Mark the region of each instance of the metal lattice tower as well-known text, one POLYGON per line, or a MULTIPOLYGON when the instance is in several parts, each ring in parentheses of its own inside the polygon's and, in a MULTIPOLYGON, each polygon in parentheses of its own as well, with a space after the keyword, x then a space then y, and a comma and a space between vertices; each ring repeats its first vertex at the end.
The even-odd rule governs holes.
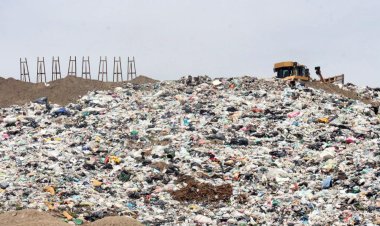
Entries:
POLYGON ((38 56, 37 59, 37 83, 42 82, 40 83, 45 82, 46 84, 46 76, 45 63, 44 58, 43 56, 41 61, 38 56), (43 80, 44 78, 44 82, 43 80))
POLYGON ((113 75, 113 82, 115 82, 115 75, 116 77, 116 82, 119 82, 119 76, 120 78, 121 83, 123 81, 122 70, 121 61, 121 57, 119 57, 118 61, 115 56, 114 58, 113 75))
POLYGON ((100 57, 99 68, 98 76, 98 80, 100 81, 100 77, 101 77, 101 81, 104 81, 104 76, 105 78, 107 83, 108 81, 107 64, 107 57, 104 58, 106 59, 102 59, 102 57, 100 57))
POLYGON ((60 65, 59 56, 56 60, 55 57, 53 57, 52 62, 52 81, 59 79, 63 78, 62 77, 61 74, 60 65))
POLYGON ((128 61, 127 76, 127 80, 131 80, 135 78, 136 78, 136 72, 135 59, 133 56, 130 60, 130 57, 128 57, 128 61))
POLYGON ((89 55, 86 60, 83 56, 82 59, 82 78, 89 79, 91 79, 90 66, 89 55))
POLYGON ((75 76, 76 78, 77 74, 77 71, 76 56, 72 59, 72 58, 70 55, 68 70, 67 76, 75 76))
POLYGON ((23 62, 21 58, 20 59, 20 80, 26 82, 30 82, 29 70, 28 67, 27 61, 26 57, 24 61, 23 62))

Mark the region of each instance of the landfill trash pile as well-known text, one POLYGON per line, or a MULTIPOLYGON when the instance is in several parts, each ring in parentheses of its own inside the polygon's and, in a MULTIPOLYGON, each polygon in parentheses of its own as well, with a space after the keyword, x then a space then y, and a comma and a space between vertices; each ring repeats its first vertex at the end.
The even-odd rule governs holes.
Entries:
POLYGON ((21 209, 38 209, 58 213, 69 222, 77 224, 117 215, 132 216, 144 224, 176 225, 180 224, 219 225, 298 225, 302 224, 319 225, 375 225, 380 223, 379 178, 380 143, 379 136, 380 131, 379 118, 369 106, 359 101, 299 85, 291 87, 281 80, 266 80, 249 77, 214 79, 204 77, 185 77, 178 81, 136 85, 128 83, 111 91, 91 91, 76 102, 63 106, 50 104, 48 98, 41 98, 28 105, 2 109, 0 120, 0 202, 2 211, 21 209))

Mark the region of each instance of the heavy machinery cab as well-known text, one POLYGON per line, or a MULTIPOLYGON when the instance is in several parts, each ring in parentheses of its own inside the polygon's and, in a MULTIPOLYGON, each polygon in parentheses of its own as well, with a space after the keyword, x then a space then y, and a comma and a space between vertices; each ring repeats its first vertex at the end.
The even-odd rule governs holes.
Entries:
POLYGON ((301 65, 296 62, 288 61, 287 62, 283 62, 277 63, 274 65, 274 72, 278 74, 277 75, 276 77, 281 79, 288 80, 296 80, 309 81, 310 79, 310 75, 309 70, 305 65, 301 65))

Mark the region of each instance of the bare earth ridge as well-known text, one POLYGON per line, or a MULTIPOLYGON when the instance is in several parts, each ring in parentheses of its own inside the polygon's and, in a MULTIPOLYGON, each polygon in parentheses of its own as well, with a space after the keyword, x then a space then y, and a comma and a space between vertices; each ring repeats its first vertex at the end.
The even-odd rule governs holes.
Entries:
MULTIPOLYGON (((95 80, 87 80, 79 77, 67 76, 67 77, 47 83, 47 86, 43 83, 28 83, 12 78, 5 79, 0 77, 0 107, 7 107, 13 105, 22 105, 41 97, 48 97, 49 102, 64 105, 76 101, 81 96, 85 95, 88 91, 97 90, 109 90, 122 85, 122 83, 103 82, 95 80)), ((158 81, 144 76, 139 76, 129 82, 136 84, 153 83, 158 81)))
MULTIPOLYGON (((43 212, 35 210, 21 210, 19 211, 13 211, 0 214, 0 225, 3 226, 67 226, 71 225, 62 220, 63 218, 59 219, 46 212, 43 212)), ((88 226, 141 226, 143 225, 133 218, 120 216, 113 217, 107 217, 88 224, 82 224, 88 226)))

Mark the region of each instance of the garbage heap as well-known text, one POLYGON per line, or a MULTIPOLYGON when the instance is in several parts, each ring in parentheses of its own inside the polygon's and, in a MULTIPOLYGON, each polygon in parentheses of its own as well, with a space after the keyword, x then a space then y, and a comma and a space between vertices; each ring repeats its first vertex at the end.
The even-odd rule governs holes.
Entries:
POLYGON ((146 224, 176 225, 180 224, 221 225, 298 225, 302 224, 319 225, 375 225, 380 223, 379 179, 380 133, 379 118, 368 105, 358 101, 298 85, 292 88, 281 80, 266 80, 249 77, 212 79, 204 77, 187 77, 180 80, 142 85, 127 84, 112 91, 93 91, 76 102, 65 106, 51 105, 45 97, 27 105, 1 109, 0 146, 0 210, 5 211, 20 209, 38 209, 49 211, 77 224, 96 220, 106 216, 125 215, 131 216, 146 224))
POLYGON ((380 100, 380 87, 374 88, 368 87, 360 87, 355 85, 351 83, 348 83, 341 87, 346 90, 352 91, 358 94, 359 97, 370 99, 374 101, 375 102, 379 102, 380 100))

